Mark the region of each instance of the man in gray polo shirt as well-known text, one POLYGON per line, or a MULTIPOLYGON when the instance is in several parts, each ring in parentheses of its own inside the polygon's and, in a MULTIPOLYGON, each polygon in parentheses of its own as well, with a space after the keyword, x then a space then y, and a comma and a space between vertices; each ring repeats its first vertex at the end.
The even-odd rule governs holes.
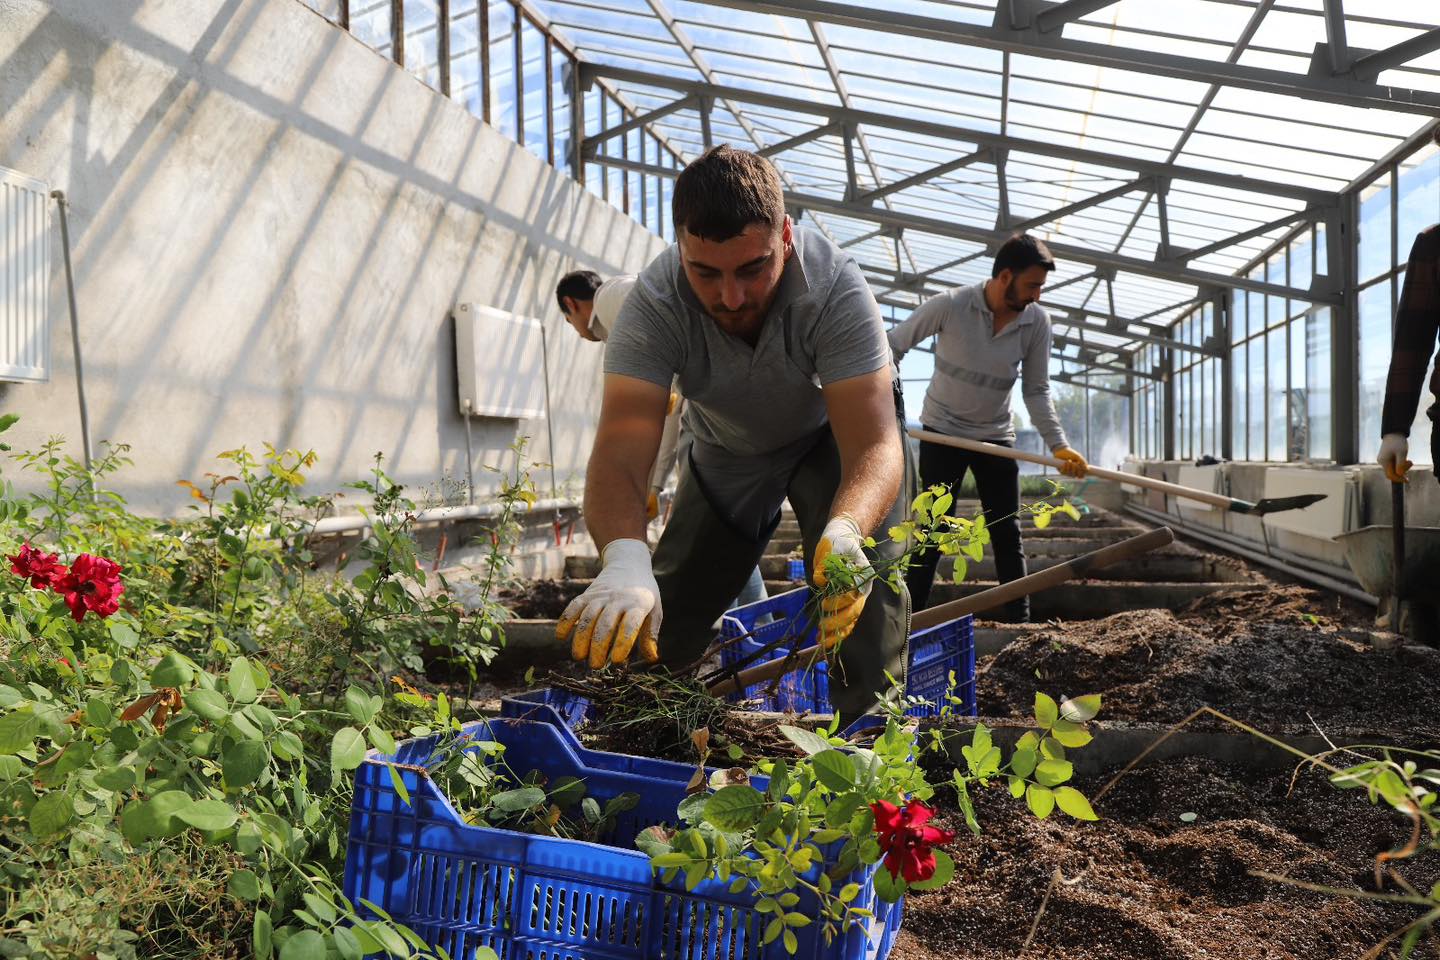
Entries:
MULTIPOLYGON (((1049 395, 1049 364, 1052 338, 1049 317, 1037 301, 1054 261, 1044 243, 1023 233, 1009 238, 997 253, 989 282, 954 289, 928 300, 888 333, 897 363, 912 347, 934 335, 934 370, 920 418, 927 431, 1012 447, 1015 439, 1010 398, 1017 376, 1030 417, 1069 477, 1083 477, 1088 467, 1083 457, 1069 446, 1049 395)), ((968 470, 974 473, 993 548, 998 578, 1004 584, 1027 574, 1017 514, 1020 503, 1018 463, 1011 459, 921 442, 919 460, 921 485, 952 485, 957 491, 968 470)), ((906 575, 915 610, 925 608, 940 556, 928 550, 911 565, 906 575)), ((1021 598, 1004 609, 1004 618, 1022 622, 1029 619, 1029 598, 1021 598)))
MULTIPOLYGON (((607 344, 604 400, 587 476, 585 514, 590 532, 602 549, 603 569, 592 586, 565 610, 557 630, 592 667, 628 660, 633 646, 642 658, 677 666, 697 660, 713 637, 712 627, 761 555, 787 496, 800 524, 811 581, 823 586, 826 557, 843 556, 867 572, 876 553, 863 547, 866 536, 899 521, 910 500, 901 491, 904 461, 893 368, 878 308, 855 262, 820 234, 794 228, 785 212, 779 176, 768 160, 720 145, 688 166, 675 183, 672 211, 678 241, 647 267, 623 306, 607 344), (646 474, 659 445, 669 387, 676 376, 687 403, 684 425, 694 439, 678 480, 673 513, 652 560, 644 543, 646 474)), ((832 706, 846 716, 868 710, 886 686, 885 670, 902 679, 909 599, 862 576, 856 589, 825 599, 821 619, 822 644, 839 646, 831 671, 832 706)), ((881 556, 893 558, 901 547, 882 537, 881 556)))

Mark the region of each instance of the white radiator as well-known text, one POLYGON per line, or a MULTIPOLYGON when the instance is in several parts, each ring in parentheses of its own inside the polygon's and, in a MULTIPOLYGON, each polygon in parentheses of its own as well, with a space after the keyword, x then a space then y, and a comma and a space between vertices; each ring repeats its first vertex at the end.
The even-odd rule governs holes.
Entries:
POLYGON ((49 380, 50 354, 48 312, 49 270, 49 190, 45 183, 0 166, 0 381, 35 382, 49 380))
POLYGON ((483 305, 462 303, 454 311, 460 412, 464 415, 516 419, 538 419, 546 416, 545 392, 546 388, 543 329, 541 321, 483 305))

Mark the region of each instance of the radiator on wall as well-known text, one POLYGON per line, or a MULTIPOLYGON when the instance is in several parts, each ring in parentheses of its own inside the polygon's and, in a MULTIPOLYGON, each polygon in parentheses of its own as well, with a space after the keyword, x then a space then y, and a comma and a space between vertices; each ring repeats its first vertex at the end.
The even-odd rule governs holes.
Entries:
POLYGON ((49 272, 49 191, 46 183, 0 166, 0 381, 25 382, 42 382, 49 380, 50 348, 48 313, 49 272))

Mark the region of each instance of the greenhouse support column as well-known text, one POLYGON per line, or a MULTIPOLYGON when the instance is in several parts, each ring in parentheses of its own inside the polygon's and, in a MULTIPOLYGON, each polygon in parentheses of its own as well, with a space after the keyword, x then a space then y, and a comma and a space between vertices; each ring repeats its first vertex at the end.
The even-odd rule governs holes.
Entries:
POLYGON ((1161 349, 1163 401, 1162 431, 1163 446, 1162 455, 1164 460, 1175 460, 1175 426, 1176 414, 1175 403, 1174 364, 1174 351, 1169 349, 1161 349))
POLYGON ((1138 455, 1137 436, 1137 421, 1142 405, 1137 403, 1135 378, 1133 372, 1135 365, 1135 355, 1132 353, 1125 356, 1125 366, 1131 371, 1125 375, 1125 387, 1130 400, 1128 407, 1129 449, 1131 455, 1138 455))
POLYGON ((1331 310, 1332 336, 1332 435, 1334 460, 1339 464, 1352 464, 1357 461, 1359 446, 1358 426, 1359 374, 1358 296, 1356 290, 1358 270, 1358 192, 1351 192, 1342 199, 1339 216, 1327 223, 1326 237, 1330 276, 1339 280, 1342 302, 1331 310))
POLYGON ((1215 300, 1215 311, 1217 318, 1223 318, 1223 322, 1216 324, 1216 335, 1219 346, 1223 352, 1220 359, 1221 373, 1220 417, 1221 459, 1228 461, 1233 459, 1234 439, 1234 399, 1233 395, 1234 383, 1232 322, 1234 309, 1234 289, 1227 288, 1217 293, 1215 300))

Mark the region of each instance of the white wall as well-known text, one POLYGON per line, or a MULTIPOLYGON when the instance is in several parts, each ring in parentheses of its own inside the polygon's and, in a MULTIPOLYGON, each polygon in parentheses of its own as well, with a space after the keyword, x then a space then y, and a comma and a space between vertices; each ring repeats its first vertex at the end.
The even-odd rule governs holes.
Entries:
MULTIPOLYGON (((470 300, 544 318, 550 339, 556 463, 560 481, 582 474, 598 404, 600 347, 575 338, 553 307, 553 284, 569 268, 636 271, 664 247, 658 238, 294 0, 0 0, 0 162, 67 192, 92 438, 130 443, 135 464, 117 485, 137 509, 170 513, 188 502, 174 481, 217 469, 214 453, 243 444, 312 447, 320 454, 312 489, 331 490, 364 474, 375 452, 385 451, 392 475, 421 486, 465 474, 465 425, 457 412, 451 306, 470 300)), ((0 409, 23 417, 5 438, 20 450, 60 433, 77 443, 80 434, 57 223, 52 258, 52 378, 47 384, 0 384, 0 409)), ((533 435, 536 459, 547 459, 545 423, 475 420, 476 485, 491 482, 478 463, 497 464, 517 432, 533 435)))

